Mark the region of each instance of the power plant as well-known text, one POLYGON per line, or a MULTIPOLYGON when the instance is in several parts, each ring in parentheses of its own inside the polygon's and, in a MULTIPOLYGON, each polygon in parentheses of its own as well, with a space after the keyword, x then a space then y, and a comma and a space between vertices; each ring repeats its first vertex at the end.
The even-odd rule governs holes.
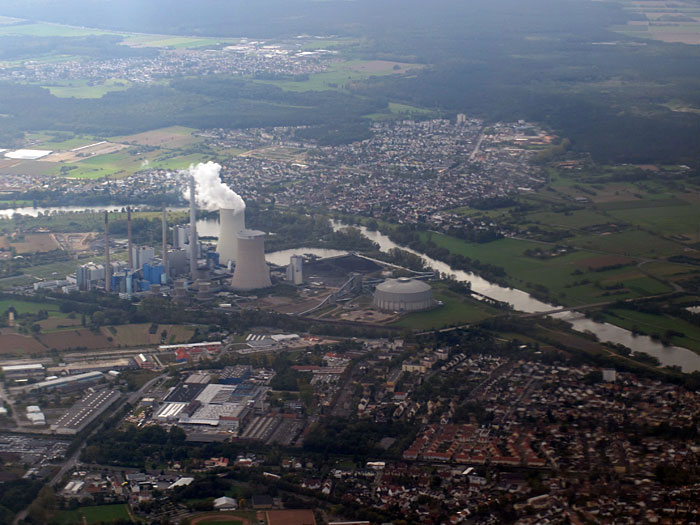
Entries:
POLYGON ((161 256, 164 269, 165 281, 167 282, 169 275, 169 257, 167 245, 167 228, 166 209, 164 204, 162 211, 162 237, 161 256))
POLYGON ((190 227, 191 231, 190 240, 190 271, 192 282, 197 279, 198 258, 196 222, 196 211, 195 188, 195 181, 194 176, 190 176, 190 227))
POLYGON ((109 239, 109 224, 108 213, 106 210, 104 213, 105 225, 104 232, 105 254, 105 288, 106 292, 111 292, 111 278, 112 274, 111 269, 109 239))
POLYGON ((271 286, 271 282, 269 268, 265 260, 264 243, 265 232, 255 230, 241 230, 237 235, 238 250, 237 257, 236 266, 231 283, 233 289, 243 291, 265 288, 271 286))
POLYGON ((128 267, 130 271, 134 269, 133 253, 132 234, 131 207, 127 207, 127 227, 128 247, 127 246, 128 253, 128 267))
POLYGON ((220 257, 220 264, 225 265, 232 261, 237 261, 237 235, 240 231, 245 230, 245 208, 232 209, 230 208, 221 208, 219 211, 220 229, 218 242, 216 250, 220 257))

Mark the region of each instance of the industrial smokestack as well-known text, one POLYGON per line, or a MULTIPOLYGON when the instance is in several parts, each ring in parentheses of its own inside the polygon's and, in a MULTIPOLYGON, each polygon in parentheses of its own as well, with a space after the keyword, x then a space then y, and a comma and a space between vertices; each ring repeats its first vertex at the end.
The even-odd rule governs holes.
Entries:
POLYGON ((222 208, 219 211, 220 227, 217 248, 220 258, 220 263, 224 265, 231 261, 237 261, 237 246, 238 248, 237 234, 241 231, 245 229, 245 208, 236 209, 222 208))
POLYGON ((162 257, 165 277, 167 282, 169 275, 168 261, 167 238, 167 229, 166 208, 163 204, 162 215, 162 257))
POLYGON ((198 256, 197 249, 196 213, 195 190, 195 180, 194 176, 190 176, 190 226, 191 230, 190 237, 190 272, 192 281, 195 281, 197 276, 197 260, 198 256))
POLYGON ((131 208, 127 206, 127 222, 128 244, 128 264, 129 270, 134 270, 133 259, 132 234, 131 212, 131 208))
POLYGON ((109 231, 108 212, 106 211, 104 212, 105 222, 104 234, 105 250, 105 292, 111 292, 111 264, 110 259, 109 236, 109 231))
POLYGON ((265 261, 264 244, 265 232, 254 230, 244 230, 237 233, 238 247, 236 266, 232 280, 232 287, 236 290, 240 290, 244 291, 265 288, 271 286, 269 268, 265 261))

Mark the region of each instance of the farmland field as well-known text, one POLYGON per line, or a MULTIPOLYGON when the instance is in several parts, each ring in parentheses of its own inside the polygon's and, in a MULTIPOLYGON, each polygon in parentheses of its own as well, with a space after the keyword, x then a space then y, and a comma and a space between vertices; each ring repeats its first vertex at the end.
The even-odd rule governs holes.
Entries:
POLYGON ((656 337, 667 338, 672 344, 685 347, 700 353, 700 327, 682 319, 666 315, 657 315, 625 309, 606 309, 604 312, 606 316, 606 321, 616 324, 629 330, 639 332, 656 337), (675 335, 670 335, 670 331, 674 331, 675 335))
POLYGON ((118 142, 168 148, 177 148, 191 145, 202 141, 197 137, 192 136, 196 129, 181 126, 173 126, 126 136, 114 137, 111 139, 118 142))
POLYGON ((103 329, 104 334, 113 338, 116 345, 131 347, 145 345, 154 345, 161 344, 161 336, 164 330, 166 333, 165 344, 188 342, 194 333, 194 329, 190 327, 174 325, 159 325, 154 334, 149 333, 150 323, 144 324, 136 324, 115 326, 103 329))
POLYGON ((0 355, 40 355, 47 352, 48 348, 31 336, 25 336, 14 333, 11 329, 4 328, 0 330, 0 355))

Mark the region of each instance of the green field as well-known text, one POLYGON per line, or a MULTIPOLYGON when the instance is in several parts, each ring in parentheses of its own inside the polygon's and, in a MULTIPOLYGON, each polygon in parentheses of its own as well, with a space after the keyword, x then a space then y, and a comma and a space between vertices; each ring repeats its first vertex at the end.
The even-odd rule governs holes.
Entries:
POLYGON ((44 131, 37 133, 28 133, 24 136, 26 140, 39 146, 43 149, 49 149, 53 151, 63 151, 70 150, 75 148, 92 144, 104 140, 93 135, 76 134, 58 131, 44 131))
POLYGON ((621 210, 612 210, 608 213, 619 220, 632 224, 636 224, 662 234, 684 235, 690 237, 696 237, 700 228, 700 206, 688 204, 682 205, 675 204, 670 206, 641 208, 621 210))
POLYGON ((187 168, 191 164, 213 160, 210 155, 192 154, 178 155, 176 151, 169 152, 161 150, 150 151, 139 155, 133 155, 127 150, 91 157, 71 165, 76 168, 66 172, 65 176, 72 178, 94 179, 108 177, 124 178, 144 169, 151 168, 157 168, 177 170, 187 168))
MULTIPOLYGON (((651 278, 633 264, 601 271, 590 271, 589 267, 595 267, 601 255, 584 250, 580 250, 553 257, 540 258, 525 255, 526 250, 549 247, 540 243, 524 240, 506 238, 484 244, 470 243, 443 234, 430 234, 430 238, 439 246, 447 249, 452 253, 459 254, 504 268, 508 276, 507 280, 512 286, 531 292, 547 292, 552 300, 556 300, 562 304, 572 306, 665 293, 671 291, 671 287, 651 278), (623 287, 619 288, 617 283, 622 283, 623 287)), ((429 234, 424 233, 422 238, 427 239, 429 234)))
POLYGON ((408 314, 392 325, 394 326, 419 330, 425 330, 463 324, 475 323, 501 313, 501 311, 491 307, 485 303, 456 293, 441 286, 435 290, 435 299, 444 304, 429 311, 408 314))
POLYGON ((288 91, 295 91, 299 92, 306 91, 341 90, 349 83, 364 80, 372 76, 378 76, 398 74, 405 69, 423 67, 418 64, 401 64, 402 70, 393 70, 388 61, 383 68, 381 64, 377 67, 371 67, 376 61, 351 60, 338 62, 331 64, 327 71, 310 75, 308 80, 299 81, 289 80, 260 80, 260 82, 274 85, 288 91))
POLYGON ((86 80, 74 80, 62 82, 54 82, 53 83, 41 85, 50 91, 52 95, 62 98, 100 98, 110 92, 127 90, 132 84, 124 79, 108 79, 98 83, 86 80))
POLYGON ((118 520, 132 521, 125 504, 118 504, 114 505, 106 505, 83 507, 73 511, 60 511, 51 522, 59 525, 82 525, 80 524, 95 525, 101 523, 109 523, 118 520))
POLYGON ((664 338, 668 329, 685 335, 681 336, 673 335, 667 338, 673 345, 685 347, 700 353, 700 327, 677 317, 666 315, 657 315, 625 309, 605 309, 605 315, 606 321, 630 330, 639 332, 656 337, 664 338))
POLYGON ((189 49, 218 46, 224 44, 233 44, 236 40, 224 40, 213 38, 185 37, 164 35, 131 35, 124 39, 124 44, 133 47, 151 47, 181 49, 189 49))
POLYGON ((572 244, 580 248, 628 256, 639 257, 660 258, 683 253, 684 247, 680 244, 640 230, 629 230, 620 233, 602 234, 592 234, 580 235, 570 239, 566 239, 566 244, 572 244))
POLYGON ((52 315, 59 313, 59 307, 54 303, 37 303, 11 299, 0 299, 0 313, 4 313, 12 306, 14 307, 18 314, 27 314, 25 313, 35 314, 41 310, 46 310, 52 315))
POLYGON ((94 35, 100 35, 119 34, 115 32, 92 28, 86 28, 47 23, 18 23, 14 24, 8 24, 0 25, 0 36, 25 36, 48 37, 72 37, 94 35))
POLYGON ((424 118, 435 114, 435 112, 421 107, 391 102, 389 102, 387 111, 374 113, 364 116, 367 118, 374 120, 384 120, 396 118, 424 118))

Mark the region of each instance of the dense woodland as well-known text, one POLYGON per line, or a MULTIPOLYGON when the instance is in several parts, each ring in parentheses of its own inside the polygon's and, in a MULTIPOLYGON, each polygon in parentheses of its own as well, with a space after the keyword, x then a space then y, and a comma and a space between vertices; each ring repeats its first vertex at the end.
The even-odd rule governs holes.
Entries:
MULTIPOLYGON (((589 152, 600 162, 652 162, 696 164, 700 150, 700 114, 670 110, 664 105, 674 101, 696 109, 700 104, 700 83, 694 66, 700 57, 699 47, 637 40, 607 30, 611 25, 622 24, 633 16, 614 3, 542 0, 523 3, 512 0, 463 2, 403 0, 328 2, 266 0, 257 2, 207 0, 196 4, 130 0, 118 3, 75 0, 69 2, 1 0, 0 14, 92 27, 171 34, 281 38, 305 34, 350 37, 342 50, 346 56, 364 59, 389 59, 422 64, 423 68, 408 75, 390 75, 349 83, 338 91, 291 93, 256 81, 215 77, 174 79, 167 85, 135 87, 94 100, 58 99, 39 86, 0 84, 0 112, 4 115, 0 141, 17 140, 24 130, 61 129, 107 136, 178 124, 201 128, 288 125, 309 125, 305 135, 330 145, 367 137, 367 115, 386 107, 388 99, 437 110, 448 116, 462 112, 492 121, 526 119, 542 123, 570 139, 574 150, 589 152)), ((61 39, 33 38, 29 47, 26 39, 2 38, 2 58, 22 58, 51 46, 59 46, 62 52, 101 58, 154 52, 117 45, 118 35, 61 39)))

